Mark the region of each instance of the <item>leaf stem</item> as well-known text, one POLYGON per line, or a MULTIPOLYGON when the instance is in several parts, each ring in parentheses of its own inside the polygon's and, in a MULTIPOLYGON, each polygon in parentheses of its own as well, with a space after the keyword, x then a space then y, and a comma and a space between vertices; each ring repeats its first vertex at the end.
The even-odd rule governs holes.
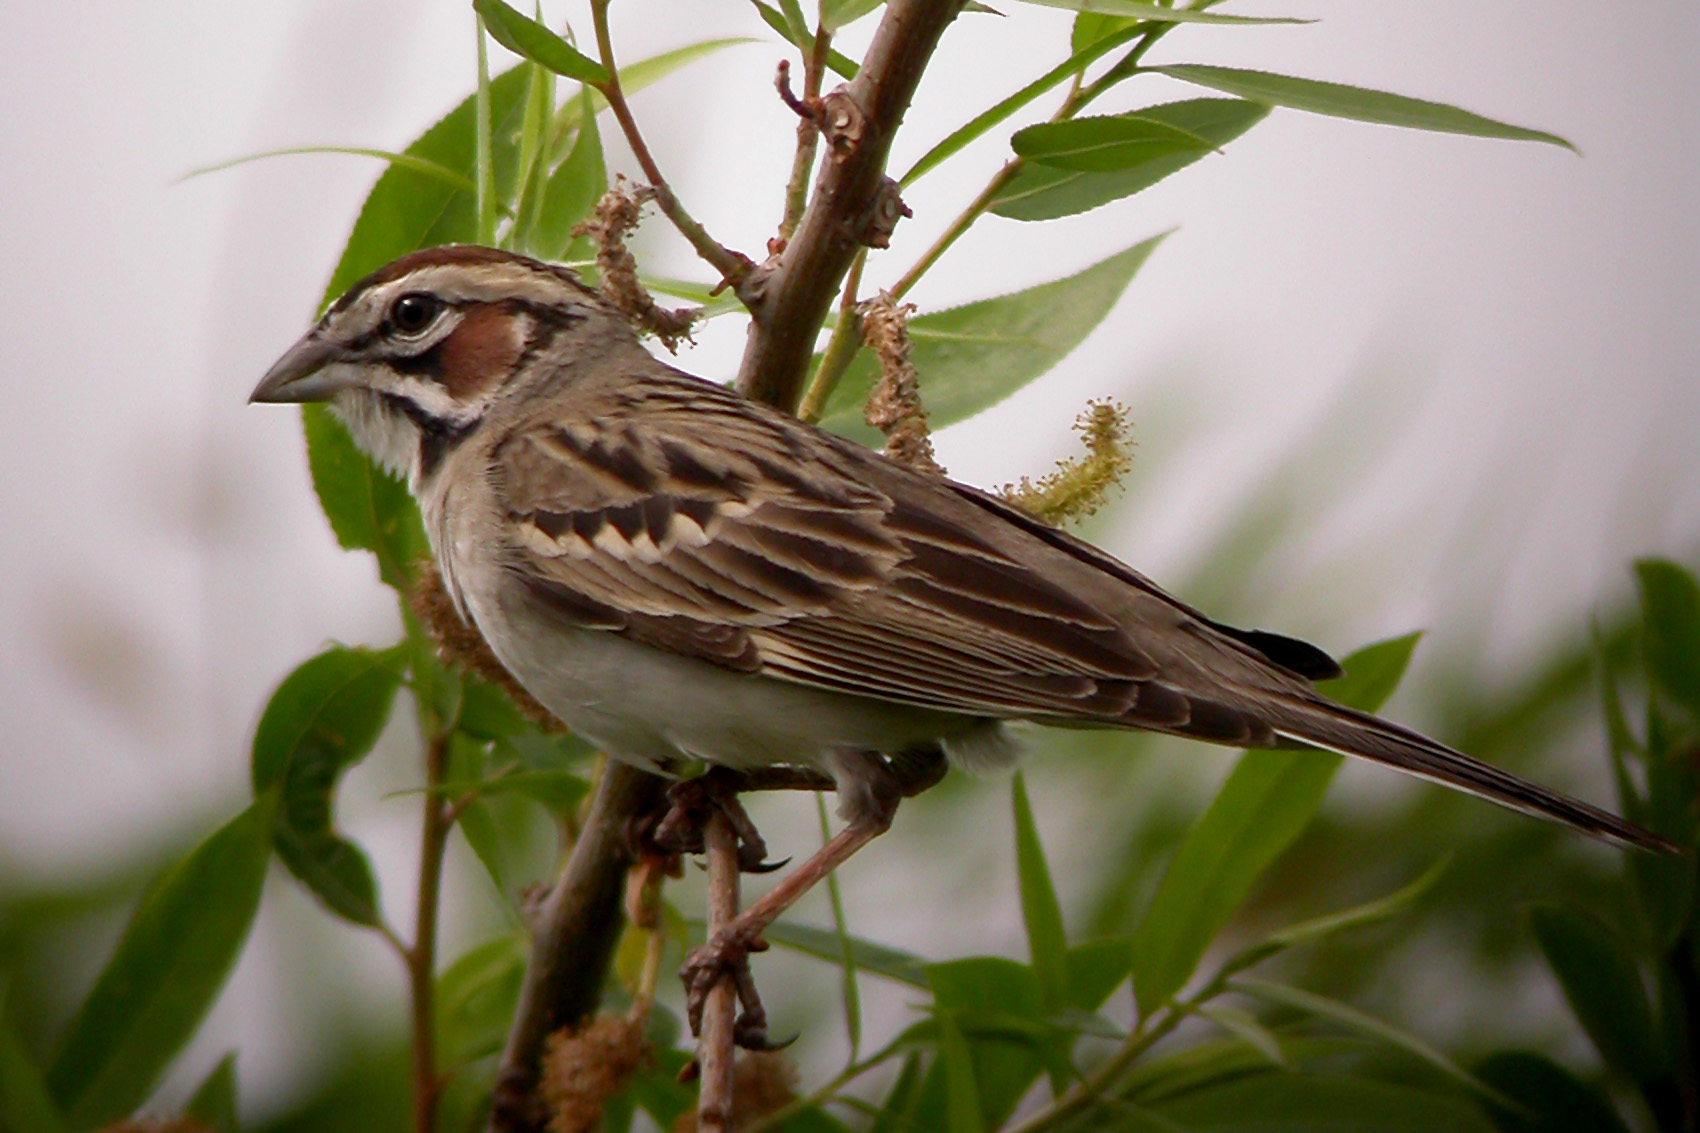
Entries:
POLYGON ((449 733, 437 729, 426 742, 426 784, 415 936, 413 945, 406 953, 410 982, 415 1126, 417 1133, 433 1133, 439 1087, 434 1036, 434 986, 437 930, 444 853, 449 830, 446 804, 436 788, 444 780, 448 759, 449 733))
POLYGON ((591 0, 591 11, 600 61, 609 74, 609 80, 597 88, 605 97, 654 193, 657 205, 703 259, 721 273, 722 278, 736 284, 748 274, 752 266, 747 258, 721 245, 685 209, 663 176, 644 140, 624 96, 614 59, 607 16, 610 0, 591 0))
POLYGON ((496 202, 492 150, 492 113, 485 23, 480 15, 477 19, 477 85, 475 99, 475 140, 477 243, 487 245, 494 244, 496 222, 496 202))
MULTIPOLYGON (((1009 161, 990 179, 985 187, 951 223, 919 259, 889 291, 893 298, 902 298, 971 225, 982 215, 999 193, 1024 167, 1025 159, 1017 155, 1009 161)), ((1074 86, 1050 120, 1054 122, 1069 119, 1111 87, 1138 71, 1138 61, 1153 44, 1175 25, 1170 23, 1154 24, 1137 40, 1129 52, 1098 79, 1084 87, 1074 86)))
POLYGON ((832 394, 861 346, 861 321, 858 311, 858 294, 867 252, 864 248, 852 262, 846 278, 836 323, 817 371, 798 410, 798 417, 812 424, 819 421, 832 394))

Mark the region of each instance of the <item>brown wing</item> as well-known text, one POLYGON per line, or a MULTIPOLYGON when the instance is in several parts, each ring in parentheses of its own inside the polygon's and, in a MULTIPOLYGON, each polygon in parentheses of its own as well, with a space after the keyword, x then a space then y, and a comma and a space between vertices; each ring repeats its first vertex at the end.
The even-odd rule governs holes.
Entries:
POLYGON ((658 383, 647 375, 642 392, 579 393, 571 412, 540 417, 508 438, 495 454, 494 476, 508 513, 511 569, 573 621, 730 668, 811 685, 971 714, 1114 718, 1150 712, 1153 723, 1185 721, 1186 701, 1151 684, 1158 666, 1110 613, 1030 568, 968 521, 943 482, 871 476, 861 462, 881 459, 743 402, 716 387, 682 376, 658 383))

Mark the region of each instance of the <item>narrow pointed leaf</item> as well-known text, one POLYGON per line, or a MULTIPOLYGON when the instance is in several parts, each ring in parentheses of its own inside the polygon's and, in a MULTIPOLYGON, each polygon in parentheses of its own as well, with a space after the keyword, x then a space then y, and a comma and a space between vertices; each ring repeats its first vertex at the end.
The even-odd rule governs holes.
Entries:
POLYGON ((1261 71, 1203 65, 1179 64, 1147 68, 1157 73, 1247 99, 1325 115, 1371 123, 1488 138, 1542 142, 1574 150, 1572 143, 1554 134, 1497 121, 1449 105, 1336 83, 1291 77, 1261 71))
POLYGON ((977 1083, 972 1056, 965 1038, 949 1012, 940 1012, 937 1017, 940 1049, 939 1057, 944 1067, 946 1095, 946 1133, 985 1133, 986 1122, 980 1111, 977 1083))
MULTIPOLYGON (((862 1030, 861 1021, 861 1004, 853 944, 848 925, 836 871, 828 874, 825 880, 829 902, 833 917, 833 927, 838 939, 839 953, 838 959, 841 969, 841 990, 851 1061, 859 1057, 862 1030)), ((823 846, 830 842, 832 835, 824 794, 816 793, 816 799, 819 824, 823 846)))
MULTIPOLYGON (((1054 367, 1104 319, 1163 236, 1148 239, 1072 276, 1015 293, 913 318, 909 324, 913 361, 921 378, 922 396, 934 429, 967 419, 1007 397, 1054 367)), ((863 421, 863 406, 879 371, 869 350, 860 350, 828 402, 821 423, 824 427, 870 446, 884 443, 882 436, 863 421)))
POLYGON ((1636 574, 1644 622, 1644 649, 1649 677, 1663 694, 1690 714, 1693 722, 1700 725, 1700 586, 1690 572, 1670 561, 1649 559, 1636 562, 1636 574))
POLYGON ((1060 906, 1033 817, 1023 774, 1017 770, 1012 779, 1012 791, 1020 897, 1033 970, 1037 976, 1044 1006, 1047 1012, 1059 1011, 1069 1002, 1069 979, 1067 945, 1060 906))
POLYGON ((319 145, 315 146, 287 147, 250 154, 194 169, 183 175, 181 181, 228 169, 252 162, 283 156, 318 154, 336 154, 371 157, 438 180, 449 187, 466 192, 475 192, 475 185, 470 179, 433 161, 416 155, 364 147, 319 145))
POLYGON ((1660 1075, 1668 1065, 1653 1023, 1653 1014, 1637 962, 1626 945, 1609 927, 1588 913, 1553 905, 1534 905, 1528 911, 1529 925, 1571 1008, 1606 1064, 1636 1083, 1645 1082, 1660 1075))
POLYGON ((1190 1012, 1210 1021, 1244 1043, 1275 1066, 1287 1066, 1288 1062, 1277 1037, 1248 1012, 1218 1004, 1204 1004, 1190 1008, 1190 1012))
POLYGON ((1525 1108, 1530 1116, 1507 1115, 1500 1126, 1504 1133, 1630 1133, 1601 1091, 1543 1055, 1525 1051, 1508 1051, 1489 1056, 1474 1067, 1475 1076, 1525 1108))
POLYGON ((401 592, 409 589, 415 567, 428 548, 419 513, 404 483, 381 470, 357 448, 346 430, 325 405, 305 405, 302 416, 312 480, 322 508, 341 547, 350 550, 368 550, 375 555, 381 581, 401 592))
MULTIPOLYGON (((1245 133, 1269 114, 1267 105, 1241 99, 1200 98, 1146 107, 1128 116, 1170 127, 1207 143, 1160 154, 1109 172, 1091 172, 1058 168, 1034 162, 1026 163, 995 196, 988 208, 997 215, 1023 221, 1044 220, 1080 213, 1137 193, 1201 159, 1245 133)), ((1089 119, 1098 122, 1116 119, 1089 119)))
POLYGON ((1152 1107, 1154 1113, 1190 1133, 1291 1133, 1324 1130, 1335 1133, 1495 1133, 1478 1108, 1460 1098, 1369 1079, 1330 1075, 1268 1072, 1222 1083, 1210 1089, 1193 1092, 1152 1107))
POLYGON ((927 151, 900 180, 900 185, 906 187, 1045 92, 1083 70, 1097 59, 1140 34, 1139 28, 1128 27, 1118 29, 1075 47, 1075 55, 974 118, 927 151))
POLYGON ((1026 3, 1084 13, 1133 17, 1158 23, 1193 23, 1233 25, 1305 24, 1315 21, 1289 17, 1256 17, 1238 16, 1199 10, 1164 6, 1144 0, 1022 0, 1026 3))
POLYGON ((1407 910, 1438 881, 1450 863, 1450 857, 1438 861, 1410 884, 1386 896, 1343 911, 1295 924, 1270 934, 1261 942, 1226 964, 1226 969, 1233 971, 1280 951, 1355 928, 1386 920, 1407 910))
POLYGON ((1012 147, 1020 156, 1044 165, 1072 171, 1115 172, 1177 155, 1216 148, 1210 141, 1196 132, 1174 125, 1160 117, 1136 114, 1080 118, 1036 125, 1017 132, 1012 138, 1012 147))
POLYGON ((548 179, 540 215, 533 236, 536 254, 548 259, 567 257, 569 246, 574 243, 573 229, 587 217, 608 188, 605 160, 591 94, 587 87, 580 93, 581 114, 579 127, 572 149, 548 179))
POLYGON ((474 947, 449 966, 436 980, 437 1040, 445 1065, 453 1067, 500 1051, 516 1006, 524 973, 528 949, 522 936, 502 936, 474 947))
POLYGON ((1069 948, 1067 955, 1069 986, 1068 1005, 1082 1011, 1094 1011, 1101 1007, 1112 992, 1127 978, 1130 969, 1131 941, 1125 938, 1116 937, 1091 940, 1069 948))
POLYGON ((835 32, 867 14, 883 4, 885 0, 822 0, 820 7, 823 27, 830 32, 835 32))
MULTIPOLYGON (((921 989, 929 989, 928 962, 910 953, 851 936, 847 939, 857 968, 921 989)), ((763 938, 772 943, 834 963, 840 963, 842 955, 840 938, 836 932, 780 920, 763 931, 763 938)))
MULTIPOLYGON (((1136 998, 1141 1011, 1148 1014, 1179 992, 1193 973, 1200 959, 1259 877, 1311 821, 1343 757, 1323 751, 1256 751, 1243 756, 1209 807, 1187 835, 1171 863, 1135 938, 1133 970, 1136 998)), ((1373 712, 1390 694, 1415 648, 1416 634, 1360 649, 1342 662, 1348 676, 1323 684, 1324 691, 1352 706, 1373 712)))
POLYGON ((1333 1021, 1359 1033, 1386 1043, 1414 1056, 1483 1096, 1498 1101, 1502 1100, 1496 1092, 1420 1037, 1337 1000, 1283 984, 1247 977, 1239 977, 1229 982, 1230 989, 1333 1021))
MULTIPOLYGON (((753 5, 766 23, 783 38, 801 50, 808 50, 808 46, 796 38, 783 13, 763 0, 750 0, 753 5)), ((855 77, 858 68, 856 63, 836 50, 829 50, 828 68, 847 80, 855 77)))
POLYGON ((257 794, 280 788, 283 800, 274 835, 280 859, 334 912, 359 924, 378 924, 376 883, 365 853, 334 830, 333 814, 335 790, 341 775, 370 751, 387 721, 400 678, 400 653, 336 647, 302 664, 284 680, 271 699, 256 731, 252 756, 252 777, 257 794))
POLYGON ((968 1039, 980 1119, 987 1128, 1000 1128, 1048 1065, 1046 1045, 1059 1049, 1062 1041, 1049 1023, 1037 979, 1030 967, 1005 958, 983 956, 930 965, 928 971, 934 995, 935 1015, 942 1027, 948 1017, 968 1039))
POLYGON ((43 1074, 32 1059, 4 1010, 4 997, 0 995, 0 1128, 13 1133, 67 1133, 68 1126, 63 1114, 49 1092, 43 1074))
POLYGON ((191 1037, 219 994, 243 947, 259 904, 278 806, 277 791, 264 793, 251 806, 207 838, 150 890, 132 917, 107 964, 73 1020, 46 1079, 51 1094, 76 1128, 94 1128, 132 1112, 148 1098, 158 1080, 191 1037))
POLYGON ((239 1133, 238 1096, 235 1052, 231 1052, 220 1061, 196 1089, 185 1108, 185 1117, 216 1133, 239 1133))
POLYGON ((611 76, 602 64, 582 54, 548 28, 498 0, 474 0, 474 9, 483 16, 489 35, 506 48, 563 76, 595 85, 603 85, 609 82, 611 76))

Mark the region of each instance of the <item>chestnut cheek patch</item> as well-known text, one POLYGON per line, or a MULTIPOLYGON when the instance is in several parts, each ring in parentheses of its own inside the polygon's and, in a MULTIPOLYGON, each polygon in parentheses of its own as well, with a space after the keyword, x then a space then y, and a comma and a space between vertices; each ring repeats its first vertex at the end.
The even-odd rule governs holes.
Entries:
POLYGON ((524 337, 519 318, 496 305, 483 305, 468 311, 453 331, 438 347, 442 384, 451 397, 460 402, 472 400, 505 380, 522 353, 524 337))

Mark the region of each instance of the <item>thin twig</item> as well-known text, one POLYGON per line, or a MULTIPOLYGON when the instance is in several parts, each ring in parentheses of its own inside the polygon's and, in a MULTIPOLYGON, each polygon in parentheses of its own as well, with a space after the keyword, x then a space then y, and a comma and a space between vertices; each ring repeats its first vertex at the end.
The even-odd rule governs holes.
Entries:
POLYGON ((440 1082, 436 1065, 434 1008, 436 940, 444 852, 449 831, 445 803, 437 789, 445 778, 448 756, 448 733, 439 731, 429 737, 426 747, 426 783, 415 937, 407 956, 410 985, 415 1126, 418 1133, 433 1133, 440 1082))
MULTIPOLYGON (((700 1133, 728 1133, 733 1127, 733 1076, 735 1052, 734 1027, 737 999, 736 982, 729 978, 721 980, 709 991, 704 1009, 697 1058, 700 1071, 698 1126, 700 1133)), ((736 918, 739 911, 739 840, 729 818, 717 808, 710 813, 705 835, 708 876, 708 939, 712 939, 736 918)))
POLYGON ((704 260, 720 272, 722 277, 736 286, 742 282, 753 266, 748 258, 721 245, 686 211, 661 173, 639 130, 622 90, 611 44, 607 15, 610 0, 592 0, 591 8, 600 61, 609 73, 609 80, 600 87, 655 195, 657 205, 704 260))
POLYGON ((793 237, 753 294, 747 297, 754 319, 738 379, 738 387, 747 396, 790 410, 797 405, 818 331, 859 248, 864 245, 868 217, 878 208, 890 144, 941 35, 960 9, 962 0, 890 0, 856 78, 823 99, 826 137, 832 148, 817 177, 814 192, 793 237))
POLYGON ((830 50, 831 37, 826 27, 817 27, 805 60, 803 94, 800 100, 790 93, 787 60, 780 61, 776 82, 781 98, 798 114, 797 145, 792 171, 787 187, 784 215, 779 230, 780 245, 789 243, 806 208, 809 182, 813 169, 819 136, 820 92, 830 50))

